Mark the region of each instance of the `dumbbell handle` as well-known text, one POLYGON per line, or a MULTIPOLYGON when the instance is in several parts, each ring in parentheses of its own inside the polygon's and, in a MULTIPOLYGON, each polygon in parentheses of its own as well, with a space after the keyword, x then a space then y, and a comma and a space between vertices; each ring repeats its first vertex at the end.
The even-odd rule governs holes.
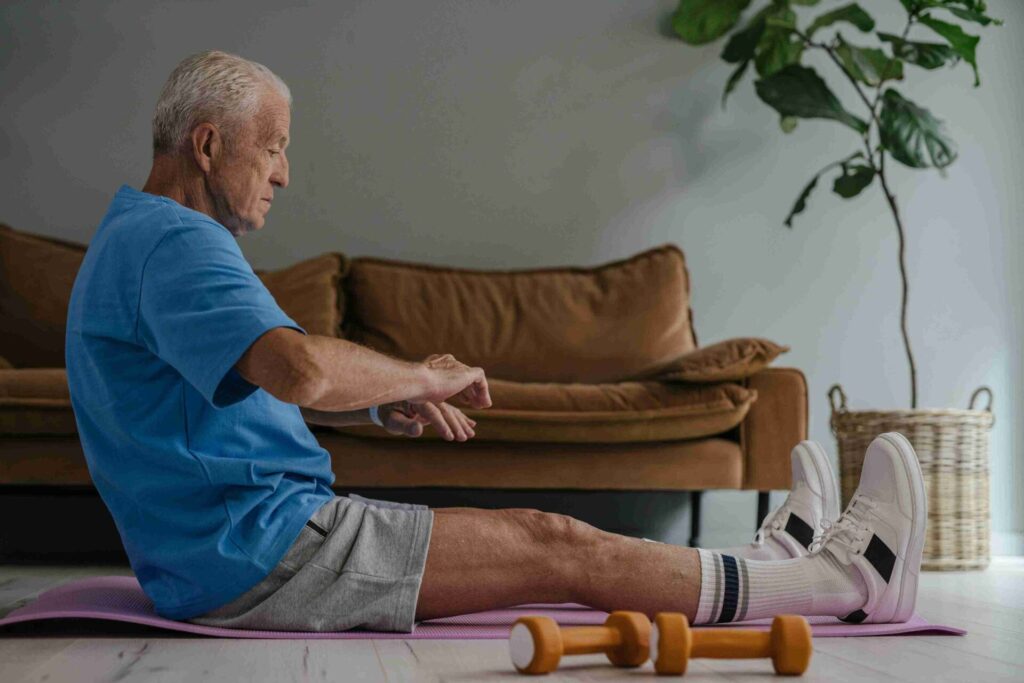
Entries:
POLYGON ((561 631, 563 650, 564 654, 577 654, 602 653, 613 647, 617 647, 622 644, 622 634, 618 629, 601 626, 581 626, 564 628, 561 631))
POLYGON ((751 630, 714 630, 707 629, 692 631, 692 644, 690 658, 726 658, 730 659, 763 658, 772 657, 771 640, 771 633, 751 630))

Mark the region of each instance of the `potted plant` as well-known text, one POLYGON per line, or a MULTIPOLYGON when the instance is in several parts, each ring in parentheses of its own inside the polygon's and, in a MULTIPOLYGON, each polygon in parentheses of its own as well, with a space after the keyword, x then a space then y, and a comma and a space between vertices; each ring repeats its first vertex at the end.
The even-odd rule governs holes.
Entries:
POLYGON ((773 0, 752 9, 753 0, 681 0, 671 20, 675 34, 690 45, 708 44, 730 33, 720 57, 735 66, 725 85, 722 104, 752 69, 756 95, 778 113, 781 131, 792 134, 800 119, 830 119, 854 133, 852 152, 820 169, 803 188, 783 222, 790 229, 823 175, 834 173, 832 192, 847 200, 874 188, 883 193, 897 230, 901 281, 901 330, 910 373, 910 410, 849 411, 841 388, 835 384, 828 394, 832 407, 832 429, 839 443, 841 477, 844 499, 848 499, 857 484, 866 446, 879 432, 900 431, 912 441, 921 461, 929 496, 929 529, 922 566, 935 569, 983 568, 989 561, 988 433, 992 425, 991 392, 983 387, 973 394, 966 410, 918 410, 916 368, 907 330, 908 280, 906 271, 904 222, 888 177, 894 161, 911 169, 944 169, 956 160, 957 148, 941 121, 924 107, 904 96, 895 85, 918 68, 932 70, 961 63, 971 67, 975 88, 981 84, 975 50, 980 38, 969 31, 1002 24, 988 14, 983 0, 899 0, 906 21, 892 33, 878 28, 873 17, 855 2, 815 11, 821 0, 773 0), (860 106, 856 113, 846 109, 817 70, 801 62, 810 53, 823 53, 835 68, 831 73, 855 93, 860 106), (975 398, 987 390, 989 400, 985 410, 974 410, 975 398), (805 20, 799 19, 793 6, 803 6, 816 15, 805 20))

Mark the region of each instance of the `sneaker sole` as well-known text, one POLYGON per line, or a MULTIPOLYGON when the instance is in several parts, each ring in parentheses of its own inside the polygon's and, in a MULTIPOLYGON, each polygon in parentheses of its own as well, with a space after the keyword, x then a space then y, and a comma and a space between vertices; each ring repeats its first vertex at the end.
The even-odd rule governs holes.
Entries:
POLYGON ((912 615, 916 600, 919 572, 924 543, 927 517, 927 501, 922 472, 916 453, 908 440, 897 431, 879 435, 896 449, 902 459, 909 481, 912 516, 912 530, 900 571, 900 588, 895 610, 891 617, 885 621, 891 623, 900 623, 908 621, 912 615))
POLYGON ((813 471, 821 484, 822 495, 825 500, 826 507, 823 511, 824 518, 831 522, 835 522, 840 517, 840 496, 837 480, 826 453, 819 443, 812 441, 802 441, 795 448, 806 471, 813 471))

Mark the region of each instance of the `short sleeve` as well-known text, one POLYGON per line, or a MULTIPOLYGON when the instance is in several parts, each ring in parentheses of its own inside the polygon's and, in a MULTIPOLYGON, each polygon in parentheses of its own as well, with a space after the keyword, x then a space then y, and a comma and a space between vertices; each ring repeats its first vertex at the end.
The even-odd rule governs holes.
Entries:
POLYGON ((138 317, 137 341, 174 368, 215 407, 225 407, 245 398, 258 388, 244 379, 234 367, 243 354, 261 335, 275 327, 289 327, 306 334, 305 330, 283 312, 245 259, 234 238, 225 228, 211 224, 176 228, 162 238, 149 256, 142 270, 138 317))

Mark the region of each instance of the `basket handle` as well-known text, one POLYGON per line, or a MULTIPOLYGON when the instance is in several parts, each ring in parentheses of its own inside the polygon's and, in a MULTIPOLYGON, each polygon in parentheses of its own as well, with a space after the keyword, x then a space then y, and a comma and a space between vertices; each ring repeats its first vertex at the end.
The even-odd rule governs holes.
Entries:
POLYGON ((846 396, 839 384, 835 384, 828 390, 828 396, 833 414, 847 411, 847 401, 846 396), (835 397, 838 392, 840 404, 837 408, 835 397))
POLYGON ((973 392, 970 398, 968 407, 969 411, 975 409, 975 401, 980 394, 985 393, 988 395, 988 399, 987 404, 983 410, 990 413, 992 412, 993 393, 989 387, 985 386, 981 386, 973 392))

